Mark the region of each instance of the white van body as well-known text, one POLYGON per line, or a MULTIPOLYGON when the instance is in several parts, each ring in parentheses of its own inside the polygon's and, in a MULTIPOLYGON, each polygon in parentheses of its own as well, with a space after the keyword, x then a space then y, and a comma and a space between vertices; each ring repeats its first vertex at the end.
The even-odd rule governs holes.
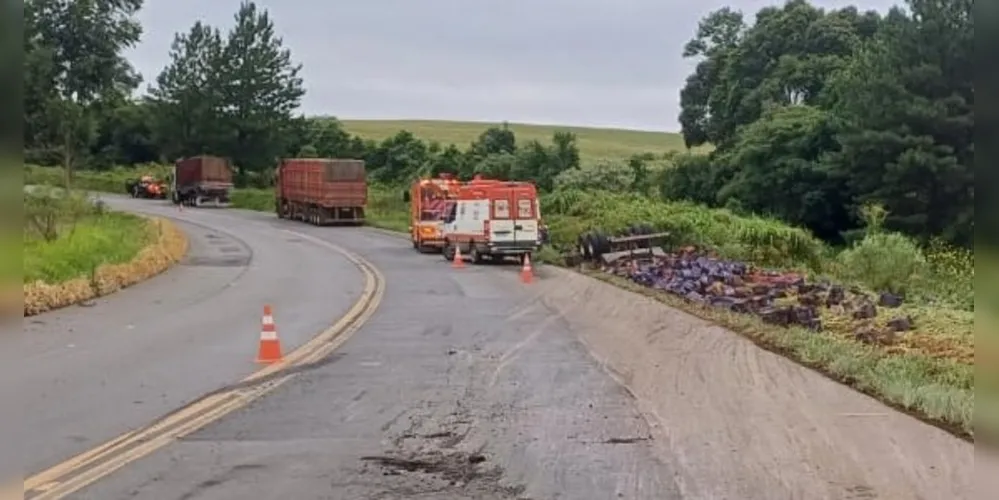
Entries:
POLYGON ((536 197, 515 197, 512 189, 509 197, 501 195, 508 190, 490 190, 490 199, 458 200, 444 223, 443 232, 446 247, 459 247, 462 253, 476 259, 483 256, 521 256, 537 251, 541 243, 541 234, 539 230, 540 206, 536 197))

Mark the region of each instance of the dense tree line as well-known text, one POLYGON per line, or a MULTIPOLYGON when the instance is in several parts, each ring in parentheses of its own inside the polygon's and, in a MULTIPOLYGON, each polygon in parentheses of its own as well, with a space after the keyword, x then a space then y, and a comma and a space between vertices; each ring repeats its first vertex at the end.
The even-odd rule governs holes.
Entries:
POLYGON ((170 62, 140 96, 141 82, 121 52, 138 41, 142 31, 134 17, 143 0, 25 0, 25 152, 28 162, 64 165, 69 176, 74 168, 105 168, 112 165, 170 161, 183 156, 206 153, 233 158, 241 185, 268 186, 277 158, 291 156, 364 158, 373 181, 398 184, 419 176, 451 171, 465 178, 480 173, 499 178, 535 180, 543 191, 566 188, 636 191, 652 197, 689 200, 739 211, 771 214, 806 227, 828 241, 842 241, 860 227, 859 208, 870 201, 882 204, 891 212, 886 225, 923 239, 938 235, 959 245, 971 245, 974 214, 972 44, 971 0, 912 0, 884 15, 850 8, 827 11, 800 0, 760 10, 750 24, 740 12, 726 8, 706 15, 682 53, 699 61, 682 91, 680 121, 687 146, 713 145, 711 154, 636 155, 625 161, 582 162, 573 134, 557 132, 549 143, 520 142, 506 126, 488 128, 473 144, 459 145, 423 141, 405 130, 379 142, 350 135, 335 118, 301 117, 298 108, 304 93, 299 66, 276 34, 272 18, 252 2, 243 3, 226 30, 199 22, 173 39, 170 62))
POLYGON ((884 16, 851 8, 824 11, 803 0, 791 0, 782 6, 761 9, 750 26, 739 12, 723 8, 705 17, 683 54, 700 60, 681 93, 683 135, 688 145, 713 144, 718 148, 708 157, 675 170, 663 186, 665 197, 691 199, 712 205, 771 214, 808 227, 826 239, 836 240, 858 226, 858 208, 869 201, 883 205, 890 213, 886 226, 924 239, 936 234, 956 244, 971 246, 974 232, 974 117, 972 0, 906 0, 906 9, 896 7, 884 16))

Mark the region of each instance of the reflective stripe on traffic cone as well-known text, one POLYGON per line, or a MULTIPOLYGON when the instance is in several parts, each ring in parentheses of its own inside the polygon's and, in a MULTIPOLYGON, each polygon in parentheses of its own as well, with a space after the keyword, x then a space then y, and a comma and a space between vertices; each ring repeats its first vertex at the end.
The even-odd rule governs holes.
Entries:
POLYGON ((267 364, 278 362, 283 360, 282 350, 274 322, 272 314, 271 306, 265 305, 263 314, 257 361, 258 363, 267 364))
POLYGON ((528 284, 532 282, 533 278, 533 272, 530 258, 530 254, 524 254, 523 264, 520 276, 523 283, 528 284))

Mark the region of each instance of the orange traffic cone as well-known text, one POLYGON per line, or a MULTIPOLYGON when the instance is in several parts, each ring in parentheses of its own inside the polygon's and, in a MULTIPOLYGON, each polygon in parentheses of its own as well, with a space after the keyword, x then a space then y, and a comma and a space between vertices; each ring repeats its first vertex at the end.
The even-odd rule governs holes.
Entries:
POLYGON ((530 258, 530 254, 524 254, 523 263, 522 269, 520 275, 521 281, 526 284, 530 284, 533 279, 533 270, 531 264, 530 258))
POLYGON ((464 264, 463 259, 461 255, 460 249, 460 245, 455 245, 455 252, 454 257, 452 263, 452 268, 458 269, 460 268, 464 268, 464 264))
POLYGON ((272 314, 272 310, 270 305, 265 305, 264 309, 257 361, 258 363, 269 364, 282 361, 283 357, 280 342, 277 333, 272 314))

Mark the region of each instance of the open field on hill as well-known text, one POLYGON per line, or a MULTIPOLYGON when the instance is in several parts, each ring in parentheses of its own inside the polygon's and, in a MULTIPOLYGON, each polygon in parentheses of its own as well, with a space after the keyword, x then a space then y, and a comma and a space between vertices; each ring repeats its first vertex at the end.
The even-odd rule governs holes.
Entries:
MULTIPOLYGON (((678 133, 632 130, 509 123, 509 127, 515 134, 519 143, 537 140, 546 144, 550 142, 554 131, 567 131, 576 135, 582 159, 588 163, 604 159, 623 160, 634 154, 647 153, 661 154, 672 151, 686 150, 682 137, 678 133)), ((454 144, 463 148, 474 141, 488 126, 500 126, 500 123, 467 122, 426 120, 341 120, 347 131, 367 139, 382 140, 402 130, 408 130, 420 139, 437 141, 443 144, 454 144)))
MULTIPOLYGON (((974 256, 946 249, 919 250, 888 234, 871 238, 849 251, 836 251, 802 230, 771 219, 745 216, 685 203, 668 203, 634 195, 557 191, 542 197, 542 213, 550 227, 553 244, 564 249, 573 245, 577 235, 596 227, 614 232, 637 222, 645 222, 674 234, 672 245, 695 245, 713 250, 722 258, 734 259, 770 269, 794 270, 846 286, 848 297, 873 296, 884 282, 904 287, 909 296, 899 308, 881 308, 876 318, 858 317, 853 307, 820 309, 823 330, 818 332, 799 326, 785 327, 769 324, 752 315, 728 312, 635 284, 631 281, 600 273, 601 278, 690 312, 746 335, 758 344, 825 373, 864 392, 967 437, 973 435, 972 419, 975 401, 974 352, 974 256), (888 321, 905 317, 911 328, 886 340, 867 338, 867 334, 886 332, 888 321)), ((408 215, 401 188, 372 185, 369 191, 368 217, 370 225, 396 231, 406 231, 408 215)), ((77 172, 77 186, 123 193, 123 179, 135 175, 135 169, 119 169, 103 173, 77 172)), ((237 189, 232 200, 237 208, 273 212, 273 191, 265 189, 237 189)), ((57 168, 26 167, 25 183, 57 184, 62 180, 57 168)), ((540 255, 547 262, 562 264, 559 253, 549 248, 540 255)), ((804 302, 792 293, 788 300, 804 302)))

